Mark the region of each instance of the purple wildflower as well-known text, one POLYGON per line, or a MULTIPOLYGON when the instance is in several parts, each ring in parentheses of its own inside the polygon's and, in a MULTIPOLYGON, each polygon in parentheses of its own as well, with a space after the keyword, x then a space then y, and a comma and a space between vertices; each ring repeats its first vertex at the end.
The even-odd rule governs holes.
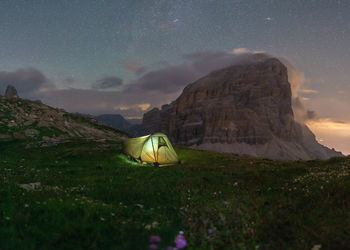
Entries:
POLYGON ((158 246, 155 244, 151 244, 150 246, 149 244, 149 249, 153 250, 158 249, 158 246))
POLYGON ((160 236, 155 235, 151 235, 153 236, 150 236, 149 241, 152 243, 157 243, 161 241, 161 240, 160 236))
POLYGON ((181 249, 185 247, 186 247, 187 243, 185 238, 183 234, 182 235, 180 231, 180 234, 178 234, 175 241, 176 247, 177 249, 181 249))

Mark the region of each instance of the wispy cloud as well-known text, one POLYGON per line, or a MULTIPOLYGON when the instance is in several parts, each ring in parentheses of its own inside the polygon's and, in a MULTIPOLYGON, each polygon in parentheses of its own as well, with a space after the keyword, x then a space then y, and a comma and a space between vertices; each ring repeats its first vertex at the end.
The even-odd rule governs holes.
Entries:
POLYGON ((129 71, 130 71, 136 74, 136 75, 140 75, 147 71, 147 67, 142 64, 141 61, 134 59, 129 59, 124 62, 123 67, 129 71))
POLYGON ((123 85, 123 81, 121 78, 112 76, 108 76, 110 77, 105 77, 96 81, 92 86, 93 89, 100 90, 98 89, 102 90, 114 88, 119 87, 123 85))
POLYGON ((243 48, 236 48, 229 52, 229 53, 238 55, 241 54, 248 54, 253 53, 251 54, 265 53, 265 51, 255 50, 251 50, 247 48, 241 47, 243 48))
POLYGON ((300 93, 311 94, 318 94, 319 92, 319 91, 312 89, 302 89, 304 88, 300 89, 299 90, 300 93))

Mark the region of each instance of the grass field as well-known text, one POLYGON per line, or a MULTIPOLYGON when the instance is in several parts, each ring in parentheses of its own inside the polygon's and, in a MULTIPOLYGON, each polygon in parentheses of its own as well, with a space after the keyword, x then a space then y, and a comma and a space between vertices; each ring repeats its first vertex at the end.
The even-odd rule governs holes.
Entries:
POLYGON ((287 162, 248 158, 188 149, 183 147, 175 148, 184 164, 162 167, 142 166, 128 161, 121 151, 119 144, 76 141, 52 147, 27 149, 21 142, 0 142, 0 249, 148 249, 150 235, 159 235, 161 239, 159 250, 174 245, 174 238, 181 229, 188 242, 188 249, 310 249, 317 245, 322 245, 322 249, 350 249, 350 158, 335 158, 327 161, 287 162), (25 190, 17 184, 40 182, 40 187, 34 190, 25 190))

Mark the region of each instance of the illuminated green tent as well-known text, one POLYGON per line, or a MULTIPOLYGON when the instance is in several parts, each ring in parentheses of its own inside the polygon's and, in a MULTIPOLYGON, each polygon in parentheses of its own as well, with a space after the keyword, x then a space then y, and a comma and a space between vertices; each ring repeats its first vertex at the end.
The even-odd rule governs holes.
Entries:
POLYGON ((169 140, 165 134, 159 133, 155 133, 155 134, 134 138, 129 139, 125 141, 125 153, 134 159, 139 161, 143 163, 153 163, 157 165, 161 165, 172 164, 180 162, 178 157, 169 140))

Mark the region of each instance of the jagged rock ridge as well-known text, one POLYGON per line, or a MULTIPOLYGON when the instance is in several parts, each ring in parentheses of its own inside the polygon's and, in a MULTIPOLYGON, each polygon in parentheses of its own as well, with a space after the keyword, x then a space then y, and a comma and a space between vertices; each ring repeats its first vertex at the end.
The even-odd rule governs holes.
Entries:
POLYGON ((196 148, 278 159, 323 159, 335 156, 341 156, 342 154, 319 144, 310 130, 305 126, 295 122, 291 102, 291 88, 288 79, 287 68, 277 58, 257 57, 255 62, 246 62, 215 71, 187 86, 176 100, 169 105, 163 105, 160 111, 156 108, 143 115, 143 129, 147 132, 153 132, 160 131, 166 133, 174 143, 190 146, 196 148))

